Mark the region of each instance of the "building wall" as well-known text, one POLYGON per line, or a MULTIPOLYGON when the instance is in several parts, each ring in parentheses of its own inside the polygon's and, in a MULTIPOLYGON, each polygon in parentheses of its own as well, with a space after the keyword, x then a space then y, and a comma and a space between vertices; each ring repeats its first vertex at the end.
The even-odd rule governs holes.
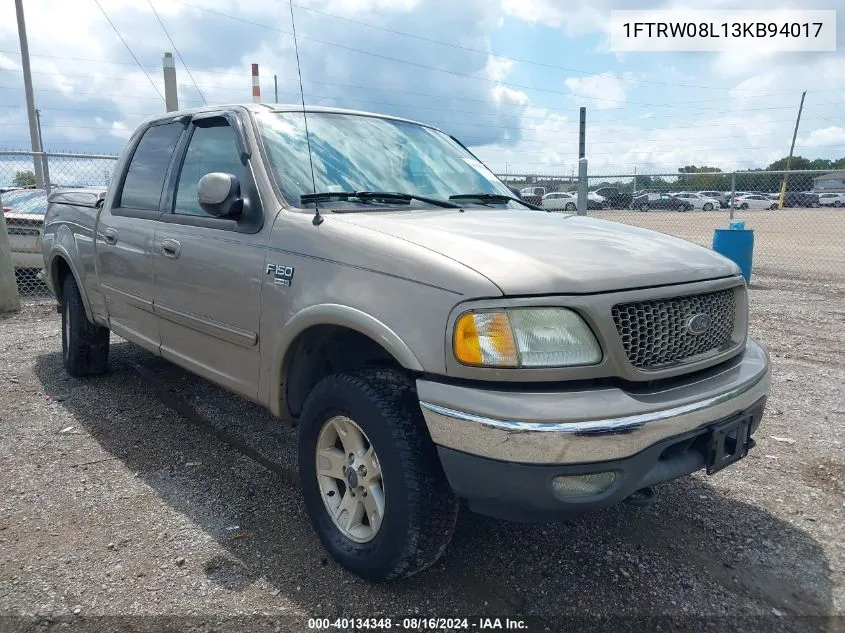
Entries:
POLYGON ((845 191, 845 179, 839 178, 820 178, 814 181, 814 190, 819 191, 845 191))

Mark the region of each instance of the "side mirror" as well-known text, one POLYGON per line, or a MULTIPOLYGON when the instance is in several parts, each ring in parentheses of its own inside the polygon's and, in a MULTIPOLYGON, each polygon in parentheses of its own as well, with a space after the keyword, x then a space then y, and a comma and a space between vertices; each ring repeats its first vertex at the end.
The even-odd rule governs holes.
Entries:
POLYGON ((200 179, 197 191, 199 205, 206 212, 216 217, 231 217, 240 215, 243 208, 243 201, 240 195, 240 185, 237 177, 231 174, 219 172, 213 172, 207 174, 200 179))

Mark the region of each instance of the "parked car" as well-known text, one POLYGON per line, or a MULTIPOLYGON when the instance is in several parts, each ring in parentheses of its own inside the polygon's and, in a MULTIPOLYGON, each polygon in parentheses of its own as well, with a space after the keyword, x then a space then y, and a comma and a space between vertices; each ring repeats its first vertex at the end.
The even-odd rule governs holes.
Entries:
POLYGON ((765 195, 757 194, 750 194, 746 195, 733 197, 732 205, 734 208, 743 210, 750 209, 765 209, 774 210, 778 208, 778 203, 772 200, 765 195))
POLYGON ((830 206, 838 208, 845 205, 845 193, 818 193, 819 203, 822 206, 830 206))
POLYGON ((688 201, 683 199, 677 198, 673 195, 666 193, 649 193, 634 197, 632 201, 632 208, 644 212, 654 209, 670 209, 678 211, 687 211, 693 209, 693 205, 688 201))
POLYGON ((565 211, 571 213, 577 212, 577 197, 574 193, 568 192, 554 192, 544 195, 542 201, 542 206, 551 211, 565 211))
POLYGON ((633 199, 632 194, 620 192, 616 187, 603 187, 597 189, 592 193, 603 198, 605 208, 620 209, 629 209, 633 199))
POLYGON ((546 193, 546 187, 535 186, 537 187, 526 187, 519 191, 521 196, 527 195, 538 196, 543 197, 546 193))
POLYGON ((720 208, 721 206, 719 200, 701 195, 693 192, 683 192, 674 194, 675 198, 687 201, 692 205, 693 209, 698 209, 706 211, 711 211, 715 208, 720 208))
POLYGON ((697 192, 702 196, 714 199, 718 201, 721 208, 727 208, 729 205, 730 196, 730 192, 726 192, 728 193, 712 190, 704 191, 697 192))
POLYGON ((787 191, 784 200, 784 208, 818 208, 820 204, 819 194, 814 192, 807 192, 787 191))
MULTIPOLYGON (((577 192, 555 192, 548 193, 543 197, 541 206, 553 210, 564 210, 568 212, 575 212, 577 209, 577 192)), ((606 202, 604 198, 592 192, 588 192, 587 197, 587 209, 595 210, 607 208, 606 202)))
POLYGON ((8 235, 13 266, 17 269, 40 269, 43 265, 43 261, 41 241, 44 217, 48 206, 48 191, 41 189, 16 189, 0 194, 8 235))
MULTIPOLYGON (((444 551, 455 528, 460 498, 475 512, 523 521, 560 520, 631 498, 648 499, 652 486, 701 470, 713 474, 741 459, 752 449, 771 384, 766 352, 747 336, 747 289, 736 264, 709 249, 664 234, 597 219, 555 214, 514 201, 509 189, 450 136, 432 127, 396 118, 322 107, 307 112, 312 156, 306 149, 302 107, 252 104, 169 112, 145 122, 132 135, 115 167, 114 187, 52 194, 43 237, 45 276, 59 301, 63 367, 74 378, 106 372, 111 332, 297 423, 299 486, 310 521, 326 549, 341 565, 370 580, 385 581, 410 575, 432 565, 444 551)), ((299 514, 279 507, 288 522, 299 514)))

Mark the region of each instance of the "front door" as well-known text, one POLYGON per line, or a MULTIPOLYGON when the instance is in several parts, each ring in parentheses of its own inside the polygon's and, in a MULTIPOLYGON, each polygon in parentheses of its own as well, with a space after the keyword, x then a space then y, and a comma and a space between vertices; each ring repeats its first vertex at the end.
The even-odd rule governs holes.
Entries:
POLYGON ((176 182, 170 212, 161 216, 155 238, 153 268, 156 285, 155 310, 160 319, 161 350, 162 356, 194 372, 250 398, 257 397, 260 364, 259 347, 260 294, 269 228, 262 225, 261 208, 248 160, 242 159, 233 129, 225 117, 205 115, 191 124, 190 138, 176 182), (216 218, 205 212, 198 203, 197 188, 200 178, 210 172, 222 172, 237 176, 250 217, 216 218))
POLYGON ((153 310, 154 291, 152 253, 157 220, 161 213, 160 204, 166 176, 176 146, 185 127, 180 121, 149 126, 137 143, 124 175, 116 184, 116 190, 100 216, 96 236, 96 259, 101 290, 107 303, 111 329, 117 334, 155 353, 159 353, 159 340, 158 319, 153 310))

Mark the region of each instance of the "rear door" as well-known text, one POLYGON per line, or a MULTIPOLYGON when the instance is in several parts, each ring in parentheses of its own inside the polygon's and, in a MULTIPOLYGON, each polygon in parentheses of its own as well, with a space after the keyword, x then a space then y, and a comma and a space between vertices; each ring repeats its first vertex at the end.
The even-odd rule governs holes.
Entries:
POLYGON ((236 113, 222 112, 195 116, 189 128, 187 147, 173 176, 167 211, 159 220, 154 244, 153 269, 156 284, 155 311, 160 318, 161 348, 162 356, 198 374, 248 397, 257 397, 259 374, 259 345, 260 293, 264 277, 266 250, 271 222, 265 223, 261 203, 245 148, 246 144, 236 113), (236 219, 212 217, 198 203, 197 188, 200 178, 210 172, 230 173, 238 177, 244 202, 244 216, 236 219))
POLYGON ((167 175, 171 167, 176 148, 186 128, 187 119, 167 121, 150 126, 137 138, 130 158, 100 216, 96 234, 96 256, 98 276, 103 294, 107 303, 111 329, 117 334, 158 354, 160 341, 157 317, 153 309, 152 249, 157 221, 161 213, 162 196, 167 175))

